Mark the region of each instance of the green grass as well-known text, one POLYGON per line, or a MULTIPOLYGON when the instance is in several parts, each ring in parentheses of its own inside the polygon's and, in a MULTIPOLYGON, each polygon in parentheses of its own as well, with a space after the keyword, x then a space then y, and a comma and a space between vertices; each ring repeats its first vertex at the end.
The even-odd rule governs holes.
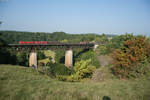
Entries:
POLYGON ((50 77, 41 74, 35 70, 34 69, 20 66, 6 65, 0 65, 0 100, 150 100, 150 75, 149 78, 144 77, 134 80, 122 80, 116 79, 106 80, 102 82, 90 82, 92 81, 86 82, 77 82, 73 83, 69 82, 63 82, 49 78, 50 77), (109 99, 103 99, 104 96, 111 98, 109 99))

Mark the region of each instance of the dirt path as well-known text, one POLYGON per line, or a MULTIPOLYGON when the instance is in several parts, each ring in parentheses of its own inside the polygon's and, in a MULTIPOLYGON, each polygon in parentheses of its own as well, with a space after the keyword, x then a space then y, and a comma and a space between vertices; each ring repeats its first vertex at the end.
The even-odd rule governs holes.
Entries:
POLYGON ((113 59, 112 59, 110 55, 99 55, 99 52, 97 51, 95 51, 97 56, 97 58, 101 66, 102 67, 107 66, 105 65, 111 64, 113 59))

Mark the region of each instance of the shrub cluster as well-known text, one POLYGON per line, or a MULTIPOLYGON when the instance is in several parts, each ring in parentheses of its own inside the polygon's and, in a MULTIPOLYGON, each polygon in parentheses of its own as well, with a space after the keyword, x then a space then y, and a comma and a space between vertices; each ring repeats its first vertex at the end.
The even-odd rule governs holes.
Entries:
POLYGON ((133 34, 129 34, 127 33, 124 35, 117 36, 113 37, 110 41, 109 39, 109 42, 105 42, 105 44, 103 45, 101 45, 98 47, 100 55, 107 55, 111 53, 116 49, 119 49, 123 47, 124 41, 130 40, 130 39, 134 37, 133 34))
POLYGON ((146 38, 147 37, 140 36, 136 36, 138 37, 132 37, 131 39, 124 41, 122 48, 118 49, 117 49, 113 52, 112 56, 114 59, 114 67, 112 69, 115 75, 119 77, 120 78, 126 78, 137 77, 146 73, 148 66, 148 65, 150 61, 150 45, 146 38))
POLYGON ((46 57, 44 53, 45 52, 39 51, 37 53, 37 59, 39 60, 47 58, 46 57))
POLYGON ((48 69, 48 73, 50 76, 57 77, 59 75, 70 75, 72 72, 72 70, 68 68, 63 64, 55 63, 49 63, 46 65, 50 67, 48 69))
POLYGON ((96 52, 92 50, 86 50, 86 51, 80 54, 79 52, 79 56, 76 57, 75 55, 75 62, 79 62, 83 60, 86 60, 84 61, 89 60, 90 57, 91 61, 90 59, 90 65, 95 66, 97 68, 101 67, 100 66, 99 62, 97 58, 96 52))
POLYGON ((96 67, 91 65, 91 60, 85 60, 87 61, 82 60, 80 61, 75 63, 75 66, 73 67, 74 73, 72 75, 68 76, 62 76, 62 75, 57 77, 59 80, 64 81, 71 81, 71 82, 75 81, 79 81, 86 78, 91 78, 91 77, 93 73, 96 68, 96 67))

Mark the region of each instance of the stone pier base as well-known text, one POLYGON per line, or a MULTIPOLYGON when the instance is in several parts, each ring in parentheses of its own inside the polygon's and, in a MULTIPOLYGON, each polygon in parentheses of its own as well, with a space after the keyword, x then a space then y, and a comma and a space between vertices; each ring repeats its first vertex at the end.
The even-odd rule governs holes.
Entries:
POLYGON ((73 66, 73 51, 71 50, 67 50, 65 54, 65 65, 66 67, 70 67, 73 66))
POLYGON ((36 67, 37 69, 37 53, 35 52, 31 52, 29 58, 29 66, 32 67, 36 67))

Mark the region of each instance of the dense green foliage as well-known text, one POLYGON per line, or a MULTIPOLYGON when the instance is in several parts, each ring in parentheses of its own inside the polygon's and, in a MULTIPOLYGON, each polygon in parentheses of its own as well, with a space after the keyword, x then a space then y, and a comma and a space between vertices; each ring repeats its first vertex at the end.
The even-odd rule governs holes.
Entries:
POLYGON ((39 60, 47 58, 46 57, 44 53, 45 52, 39 51, 37 53, 37 59, 39 60))
POLYGON ((113 38, 112 39, 110 42, 110 44, 109 44, 111 48, 118 49, 124 47, 124 41, 126 41, 132 39, 134 37, 133 34, 129 34, 127 33, 124 35, 120 35, 113 38))
POLYGON ((10 52, 8 49, 7 49, 3 47, 7 45, 7 44, 5 40, 4 39, 3 37, 2 39, 2 35, 0 32, 0 64, 9 64, 7 63, 12 64, 16 64, 16 58, 15 54, 10 52))
POLYGON ((15 54, 11 53, 7 50, 3 48, 0 48, 0 64, 16 64, 16 59, 17 59, 15 54))
POLYGON ((55 51, 56 55, 56 59, 55 57, 56 63, 53 64, 51 63, 46 66, 49 66, 49 75, 52 76, 56 76, 59 80, 68 81, 79 81, 86 78, 91 78, 91 76, 93 72, 95 69, 100 67, 99 61, 98 61, 96 53, 92 50, 84 49, 76 49, 78 50, 74 50, 73 57, 74 55, 74 66, 70 68, 66 68, 64 65, 65 57, 65 50, 57 50, 55 51))
POLYGON ((148 37, 148 41, 150 44, 150 37, 148 37))
POLYGON ((65 75, 58 76, 58 79, 64 81, 69 81, 73 82, 74 81, 80 81, 86 78, 91 78, 92 75, 96 68, 96 67, 91 65, 91 59, 87 60, 82 60, 78 62, 76 62, 74 67, 73 68, 74 73, 71 74, 73 75, 67 76, 63 76, 65 75))
POLYGON ((28 59, 28 53, 22 52, 18 52, 16 55, 17 60, 16 58, 16 64, 24 66, 28 66, 28 61, 29 57, 28 59))
POLYGON ((124 40, 125 41, 129 40, 134 37, 133 34, 130 34, 126 33, 128 34, 116 36, 111 39, 108 41, 104 40, 106 41, 104 45, 101 45, 98 47, 100 54, 104 54, 103 55, 112 53, 115 49, 118 49, 123 47, 124 40))
POLYGON ((67 68, 64 64, 54 63, 50 63, 46 65, 49 67, 48 70, 48 75, 52 76, 53 77, 57 77, 59 75, 70 75, 72 71, 70 70, 72 69, 67 68))
POLYGON ((139 36, 135 36, 137 37, 133 37, 126 40, 126 38, 124 41, 122 46, 121 47, 121 48, 115 50, 113 54, 112 55, 113 59, 114 57, 114 64, 113 71, 115 75, 121 78, 140 77, 138 76, 143 75, 146 73, 146 72, 150 70, 150 66, 149 68, 150 62, 150 43, 148 43, 147 39, 145 37, 139 36))
POLYGON ((97 68, 101 67, 100 66, 100 64, 97 58, 97 55, 95 51, 86 49, 84 50, 83 50, 79 52, 76 54, 74 54, 74 56, 75 60, 73 61, 77 62, 82 60, 86 60, 84 61, 91 59, 90 64, 96 67, 97 68))
POLYGON ((2 33, 0 33, 0 48, 6 44, 3 38, 2 37, 2 33))
POLYGON ((71 43, 73 42, 77 43, 75 42, 90 41, 94 41, 101 42, 101 40, 105 35, 88 34, 68 34, 64 32, 56 32, 50 33, 34 32, 25 32, 9 31, 0 31, 1 35, 1 37, 5 40, 6 40, 7 43, 18 43, 20 41, 52 41, 67 42, 71 43))
POLYGON ((92 66, 91 61, 91 59, 87 60, 82 60, 79 62, 75 63, 74 69, 75 73, 74 75, 78 80, 81 79, 86 78, 90 78, 91 77, 93 72, 96 68, 95 66, 92 66))
MULTIPOLYGON (((74 60, 73 58, 73 63, 83 60, 86 60, 91 59, 91 63, 92 65, 97 67, 98 68, 100 66, 99 61, 98 61, 96 52, 92 50, 86 49, 76 49, 74 50, 73 51, 73 56, 74 60)), ((55 55, 56 53, 55 59, 56 63, 59 63, 64 64, 65 60, 65 50, 61 50, 57 49, 59 50, 55 50, 55 55)))
POLYGON ((59 50, 55 50, 55 59, 56 63, 59 63, 64 64, 65 60, 65 50, 61 49, 57 49, 59 50))

